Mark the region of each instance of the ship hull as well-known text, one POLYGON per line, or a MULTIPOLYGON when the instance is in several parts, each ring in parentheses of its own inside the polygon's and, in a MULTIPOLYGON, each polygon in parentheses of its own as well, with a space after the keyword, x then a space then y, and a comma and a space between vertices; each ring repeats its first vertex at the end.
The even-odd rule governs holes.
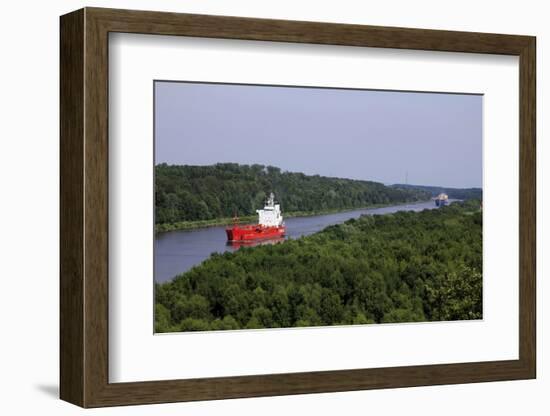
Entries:
POLYGON ((260 240, 278 238, 285 236, 286 229, 285 225, 269 227, 258 225, 246 225, 244 226, 234 226, 226 229, 227 239, 230 242, 238 242, 260 240))

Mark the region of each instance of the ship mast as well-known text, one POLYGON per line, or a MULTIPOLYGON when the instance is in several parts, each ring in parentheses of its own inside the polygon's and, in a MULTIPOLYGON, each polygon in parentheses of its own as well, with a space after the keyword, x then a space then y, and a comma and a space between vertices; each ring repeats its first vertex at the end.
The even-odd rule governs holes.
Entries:
POLYGON ((275 206, 274 205, 274 194, 275 193, 271 192, 267 200, 266 205, 266 206, 271 207, 275 206))

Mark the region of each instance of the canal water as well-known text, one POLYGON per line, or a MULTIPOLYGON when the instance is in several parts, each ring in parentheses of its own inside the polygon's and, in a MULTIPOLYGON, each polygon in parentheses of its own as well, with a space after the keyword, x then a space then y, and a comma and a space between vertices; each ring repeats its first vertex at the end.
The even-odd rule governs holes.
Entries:
MULTIPOLYGON (((199 264, 210 256, 214 252, 236 251, 240 246, 236 244, 232 245, 226 242, 225 226, 219 226, 198 229, 167 232, 158 234, 155 239, 155 262, 154 273, 155 281, 160 283, 165 282, 199 264)), ((437 208, 433 200, 423 202, 377 208, 355 210, 317 216, 285 218, 287 238, 297 238, 315 233, 330 225, 342 223, 352 218, 356 218, 362 215, 386 214, 401 211, 418 211, 437 208)))

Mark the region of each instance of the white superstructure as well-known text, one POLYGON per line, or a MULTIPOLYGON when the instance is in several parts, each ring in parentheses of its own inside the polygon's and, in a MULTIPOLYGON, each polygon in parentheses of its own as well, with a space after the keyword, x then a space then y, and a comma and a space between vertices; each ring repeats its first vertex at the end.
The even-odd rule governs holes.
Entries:
POLYGON ((259 219, 258 224, 267 227, 277 227, 283 225, 283 219, 280 208, 280 204, 275 204, 274 198, 274 194, 270 192, 270 195, 266 202, 264 209, 255 211, 258 213, 259 219))
POLYGON ((435 199, 435 203, 438 207, 447 205, 449 204, 448 195, 444 193, 440 193, 435 199))

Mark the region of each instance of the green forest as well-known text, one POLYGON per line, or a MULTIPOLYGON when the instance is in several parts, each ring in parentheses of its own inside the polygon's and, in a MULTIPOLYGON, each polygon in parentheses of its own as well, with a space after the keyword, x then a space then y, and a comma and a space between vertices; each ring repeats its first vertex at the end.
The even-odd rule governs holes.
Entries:
POLYGON ((400 189, 386 186, 376 182, 327 177, 283 171, 278 167, 259 165, 243 165, 232 163, 224 163, 207 166, 173 165, 162 164, 155 166, 155 222, 157 231, 164 231, 187 227, 185 223, 198 222, 200 226, 214 225, 216 219, 230 219, 236 214, 241 217, 255 215, 256 210, 263 206, 266 195, 273 191, 286 216, 290 216, 294 213, 318 213, 386 204, 395 204, 430 199, 430 192, 419 189, 400 189))
POLYGON ((362 217, 329 227, 318 233, 279 244, 244 247, 233 253, 213 254, 207 260, 171 281, 155 287, 155 332, 193 331, 361 324, 480 319, 482 315, 482 218, 478 201, 472 200, 437 209, 362 217))
POLYGON ((475 199, 482 200, 482 188, 454 188, 450 187, 430 186, 419 185, 403 184, 390 185, 395 188, 400 189, 414 190, 428 192, 432 196, 436 196, 441 193, 447 194, 449 198, 454 199, 467 200, 471 199, 475 199))

